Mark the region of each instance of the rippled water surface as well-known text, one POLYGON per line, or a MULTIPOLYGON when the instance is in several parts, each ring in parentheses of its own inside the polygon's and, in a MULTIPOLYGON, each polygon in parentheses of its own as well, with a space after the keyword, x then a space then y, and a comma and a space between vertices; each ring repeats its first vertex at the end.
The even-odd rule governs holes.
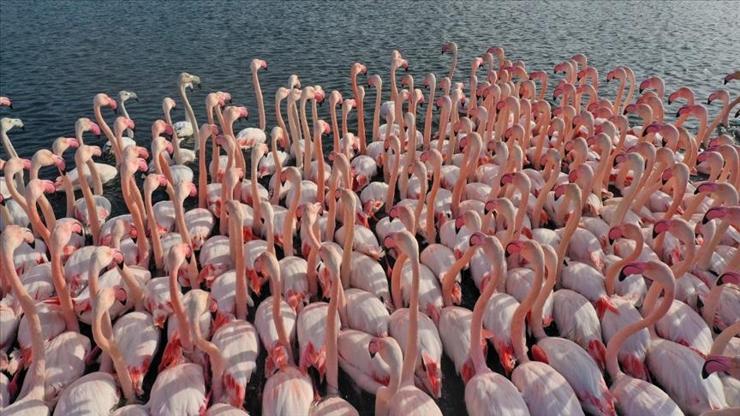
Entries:
MULTIPOLYGON (((459 3, 453 4, 339 3, 312 5, 303 3, 89 2, 0 2, 0 94, 13 98, 16 110, 2 109, 1 117, 21 117, 27 129, 10 133, 19 155, 28 157, 60 135, 71 136, 76 118, 92 115, 92 97, 100 91, 115 96, 122 89, 138 92, 140 103, 128 103, 129 112, 139 127, 135 137, 148 147, 149 125, 160 116, 163 96, 179 99, 176 88, 177 75, 184 70, 202 77, 203 89, 192 93, 196 115, 203 122, 205 93, 215 90, 231 91, 235 102, 246 105, 254 116, 236 128, 256 125, 256 110, 248 66, 250 59, 258 57, 269 61, 269 72, 260 73, 268 114, 268 126, 273 126, 272 100, 277 87, 285 84, 290 74, 299 73, 304 85, 321 84, 327 92, 336 88, 348 95, 349 65, 356 60, 367 64, 370 74, 380 73, 387 83, 391 49, 399 49, 408 60, 411 73, 418 79, 431 70, 440 75, 448 70, 449 56, 440 56, 440 46, 444 40, 455 40, 461 48, 458 77, 467 76, 470 59, 492 46, 504 47, 509 58, 525 60, 528 70, 551 70, 553 65, 579 52, 587 55, 590 63, 599 69, 602 82, 607 71, 619 65, 631 65, 640 81, 651 74, 664 77, 668 93, 683 84, 693 88, 701 102, 720 85, 725 74, 740 67, 740 28, 740 6, 726 2, 573 3, 459 3)), ((464 412, 463 385, 446 360, 444 398, 439 402, 447 415, 464 412)), ((371 412, 371 398, 342 387, 364 413, 371 412)), ((114 186, 105 191, 120 213, 121 205, 114 186)), ((259 394, 264 381, 251 385, 248 394, 259 394)), ((601 93, 613 96, 615 85, 603 85, 601 93)), ((175 120, 185 119, 181 104, 177 106, 175 120)), ((249 410, 258 413, 258 395, 249 410)), ((470 308, 475 297, 464 287, 470 297, 465 303, 470 308)), ((365 107, 375 98, 369 89, 365 107)), ((710 107, 710 114, 716 114, 717 104, 710 107)), ((738 86, 732 86, 733 97, 738 93, 738 86)))

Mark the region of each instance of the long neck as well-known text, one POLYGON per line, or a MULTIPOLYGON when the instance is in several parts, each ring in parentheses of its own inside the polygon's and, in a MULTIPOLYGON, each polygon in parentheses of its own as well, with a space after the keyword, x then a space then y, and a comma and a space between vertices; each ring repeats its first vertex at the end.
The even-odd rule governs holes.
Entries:
POLYGON ((236 318, 242 320, 246 319, 247 311, 248 287, 247 287, 242 226, 242 222, 238 215, 232 215, 230 218, 232 225, 229 236, 230 249, 233 257, 236 273, 235 297, 236 301, 236 318))
POLYGON ((270 203, 274 205, 279 205, 280 196, 282 187, 282 183, 279 179, 279 172, 282 172, 283 168, 280 159, 277 148, 277 144, 278 138, 274 137, 271 144, 271 150, 273 158, 275 165, 275 171, 277 176, 272 191, 272 195, 270 199, 270 203))
POLYGON ((482 327, 483 315, 486 309, 488 302, 492 296, 497 286, 498 281, 503 273, 503 263, 500 259, 488 258, 492 269, 491 279, 487 282, 485 287, 475 304, 472 317, 471 326, 470 349, 469 354, 477 375, 490 370, 487 366, 482 347, 482 327))
POLYGON ((376 90, 376 96, 375 107, 373 117, 373 131, 372 136, 373 140, 379 140, 380 111, 382 100, 382 84, 378 83, 378 86, 376 90))
POLYGON ((300 143, 303 138, 302 136, 300 122, 299 124, 297 113, 297 106, 292 91, 289 95, 287 109, 290 134, 294 147, 293 152, 295 157, 296 167, 302 168, 303 156, 300 143))
POLYGON ((365 122, 364 105, 364 97, 359 93, 359 89, 357 85, 356 73, 352 80, 353 82, 353 92, 354 96, 357 106, 357 111, 358 133, 360 145, 360 154, 365 154, 366 142, 365 122))
MULTIPOLYGON (((78 169, 78 178, 85 202, 88 215, 88 219, 93 237, 94 244, 99 244, 100 230, 100 224, 98 215, 92 192, 89 187, 86 176, 82 170, 82 169, 78 169)), ((80 168, 83 166, 82 161, 78 157, 77 164, 80 168)))
POLYGON ((672 270, 674 272, 674 276, 678 279, 682 277, 686 273, 689 271, 694 263, 696 252, 696 246, 695 241, 684 241, 685 249, 684 259, 679 263, 673 265, 672 270))
POLYGON ((351 274, 351 254, 353 250, 354 231, 355 223, 355 215, 354 204, 344 204, 344 240, 341 266, 340 270, 342 283, 343 287, 349 287, 351 274))
POLYGON ((632 185, 629 191, 622 199, 617 207, 616 212, 609 225, 613 226, 622 222, 632 203, 640 189, 639 185, 640 179, 643 175, 643 168, 639 166, 634 171, 632 185))
POLYGON ((225 360, 219 348, 213 343, 209 341, 203 336, 200 324, 200 317, 205 311, 204 305, 198 303, 194 300, 195 305, 191 305, 189 309, 190 314, 189 318, 193 323, 193 336, 195 345, 209 356, 211 369, 211 387, 214 398, 221 398, 223 387, 223 380, 222 379, 225 368, 225 360))
POLYGON ((40 217, 37 208, 37 202, 38 200, 32 197, 27 199, 28 207, 27 213, 33 229, 36 234, 41 237, 48 246, 50 233, 47 227, 45 226, 40 217))
POLYGON ((642 252, 644 242, 642 236, 635 236, 635 247, 629 255, 620 260, 613 263, 606 271, 605 283, 605 287, 607 295, 610 296, 614 295, 616 281, 619 272, 625 265, 637 260, 642 252))
MULTIPOLYGON (((144 212, 143 204, 133 203, 130 210, 132 220, 139 236, 145 236, 144 212)), ((138 237, 136 242, 137 246, 138 265, 147 268, 149 263, 149 244, 147 238, 138 237)), ((138 192, 138 188, 134 185, 132 185, 128 194, 129 198, 135 201, 139 200, 141 196, 138 192)), ((128 179, 133 182, 133 177, 128 179)))
POLYGON ((325 194, 325 165, 322 140, 322 134, 319 127, 315 127, 315 136, 314 140, 315 148, 315 152, 317 163, 317 176, 316 180, 317 188, 317 202, 323 206, 325 194))
POLYGON ((2 140, 3 145, 9 158, 15 158, 19 157, 13 146, 7 133, 7 131, 4 127, 0 128, 0 133, 2 140))
POLYGON ((449 75, 448 73, 448 77, 452 83, 454 79, 454 75, 457 64, 457 53, 456 49, 453 53, 451 65, 449 75))
POLYGON ((144 297, 144 291, 141 286, 141 285, 132 274, 130 268, 124 264, 119 270, 121 276, 123 280, 127 286, 128 293, 128 297, 138 310, 144 297))
MULTIPOLYGON (((119 143, 116 138, 109 126, 102 115, 101 107, 96 104, 93 109, 96 121, 100 128, 100 129, 109 141, 110 141, 113 148, 116 156, 117 162, 121 162, 121 150, 119 147, 119 143)), ((80 176, 83 172, 80 170, 80 176)), ((79 142, 82 144, 82 141, 79 142)))
POLYGON ((617 332, 611 339, 608 344, 606 352, 606 366, 613 383, 616 383, 618 379, 625 374, 620 370, 617 356, 619 351, 624 343, 630 336, 647 327, 651 326, 667 313, 673 301, 675 288, 673 285, 664 286, 660 283, 654 282, 650 289, 650 292, 655 292, 656 296, 658 292, 662 289, 664 290, 663 300, 658 308, 651 312, 649 316, 637 322, 627 325, 617 332))
POLYGON ((25 197, 20 194, 19 190, 23 193, 25 188, 23 185, 23 170, 19 170, 9 175, 6 172, 5 179, 8 190, 12 197, 21 207, 24 211, 28 212, 28 206, 25 197), (12 180, 15 179, 15 182, 12 180))
MULTIPOLYGON (((259 162, 259 157, 253 157, 251 161, 251 193, 254 219, 253 220, 253 233, 257 235, 260 228, 260 221, 262 216, 259 192, 257 178, 257 166, 259 162)), ((277 179, 276 177, 276 182, 280 182, 280 172, 276 170, 277 179)))
POLYGON ((533 229, 539 227, 541 224, 541 213, 548 194, 552 189, 557 181, 558 176, 558 172, 555 170, 554 163, 548 162, 544 170, 550 173, 547 180, 537 196, 532 215, 532 225, 533 229))
POLYGON ((153 214, 152 201, 152 195, 150 190, 144 193, 145 203, 145 207, 152 245, 156 270, 160 271, 163 270, 163 257, 164 255, 159 233, 159 227, 153 214))
MULTIPOLYGON (((400 168, 401 160, 401 156, 400 152, 394 151, 395 154, 393 166, 390 173, 390 179, 388 185, 384 207, 386 214, 389 214, 391 209, 394 205, 396 188, 400 168)), ((388 161, 391 158, 387 158, 388 161)))
POLYGON ((264 103, 263 96, 258 76, 257 69, 252 72, 252 81, 255 92, 258 109, 259 115, 259 128, 264 131, 266 127, 266 120, 264 103))
POLYGON ((439 164, 435 164, 434 169, 432 186, 427 198, 426 205, 427 203, 426 233, 426 237, 430 245, 436 241, 436 229, 434 225, 436 204, 435 206, 436 197, 441 185, 441 167, 439 164))
POLYGON ((418 253, 411 253, 410 259, 412 267, 412 285, 409 306, 409 325, 407 338, 407 342, 405 348, 406 353, 404 356, 401 375, 401 383, 403 386, 408 385, 413 385, 413 377, 418 355, 418 322, 420 265, 418 253))
POLYGON ((206 155, 206 142, 209 136, 205 136, 199 133, 198 139, 200 143, 198 154, 198 165, 199 169, 198 184, 198 188, 200 191, 198 194, 198 208, 207 208, 207 178, 206 155))
POLYGON ((310 167, 312 158, 311 137, 310 131, 308 123, 307 116, 306 105, 308 100, 302 97, 300 108, 300 117, 301 123, 300 123, 302 130, 304 139, 303 168, 303 173, 305 177, 310 177, 310 167))
MULTIPOLYGON (((330 116, 332 125, 333 143, 333 151, 338 152, 340 151, 340 132, 338 122, 336 109, 336 105, 330 105, 330 116)), ((343 120, 344 122, 344 117, 343 120)))
POLYGON ((104 324, 110 325, 110 317, 107 306, 100 302, 96 302, 92 330, 94 340, 101 350, 108 354, 113 362, 121 387, 127 402, 131 402, 135 400, 132 380, 125 360, 117 344, 114 339, 106 337, 103 328, 104 324))
POLYGON ((52 279, 56 292, 59 298, 63 316, 65 321, 67 330, 77 332, 79 332, 79 325, 74 310, 72 299, 64 276, 64 272, 60 249, 50 246, 52 279))
MULTIPOLYGON (((197 128, 198 124, 192 107, 190 103, 187 95, 186 90, 184 85, 180 85, 180 94, 183 101, 187 117, 189 122, 190 122, 194 132, 197 132, 197 128)), ((195 151, 199 151, 199 143, 197 140, 195 143, 195 151)))
POLYGON ((8 247, 3 246, 1 253, 2 257, 2 266, 4 269, 3 273, 9 280, 24 313, 28 320, 29 327, 31 334, 31 344, 33 359, 32 365, 28 375, 33 381, 33 389, 24 397, 30 400, 43 400, 45 395, 45 385, 44 381, 46 368, 46 361, 45 348, 40 319, 36 309, 35 301, 31 298, 22 284, 13 265, 14 263, 13 254, 8 247))
POLYGON ((534 303, 530 317, 532 322, 530 324, 531 330, 538 340, 547 336, 543 327, 543 316, 544 306, 547 299, 555 286, 557 282, 557 260, 552 251, 548 249, 544 251, 546 266, 546 280, 534 303))
POLYGON ((282 237, 283 241, 283 249, 286 256, 293 256, 293 238, 294 220, 300 201, 302 192, 301 189, 301 181, 297 176, 292 182, 292 188, 294 191, 293 198, 290 204, 287 214, 283 223, 282 237))
POLYGON ((178 328, 179 336, 181 340, 183 348, 188 351, 192 350, 192 339, 188 320, 182 300, 182 296, 179 284, 177 281, 177 276, 180 269, 179 265, 170 271, 169 280, 169 288, 170 300, 172 304, 173 313, 178 317, 178 328))
POLYGON ((710 241, 703 244, 696 255, 696 263, 698 268, 705 270, 708 268, 712 255, 722 239, 725 235, 729 227, 729 223, 726 219, 722 219, 716 227, 710 241))
POLYGON ((332 294, 328 308, 328 313, 326 323, 326 363, 327 385, 327 392, 330 396, 339 394, 338 378, 337 333, 336 327, 338 303, 341 296, 342 286, 339 276, 333 273, 333 287, 332 294))
POLYGON ((444 302, 446 306, 452 305, 452 292, 456 277, 457 277, 470 261, 474 255, 476 251, 474 246, 470 246, 458 260, 454 263, 453 263, 445 274, 442 281, 442 287, 444 302))
POLYGON ((272 305, 273 323, 277 331, 279 342, 287 348, 289 349, 290 343, 287 331, 285 327, 281 309, 282 297, 282 283, 279 271, 273 269, 273 273, 270 274, 271 284, 271 293, 273 294, 272 305))
POLYGON ((291 138, 289 134, 289 131, 285 124, 282 114, 281 109, 281 102, 282 100, 278 97, 276 97, 275 104, 275 111, 277 124, 281 129, 282 133, 287 137, 287 146, 285 150, 289 152, 291 146, 290 145, 291 138))
POLYGON ((525 319, 527 314, 531 308, 541 288, 544 271, 542 265, 538 264, 535 271, 535 276, 532 283, 532 287, 524 300, 520 304, 515 311, 512 320, 512 341, 516 359, 522 363, 530 362, 527 353, 525 335, 525 319))
MULTIPOLYGON (((571 201, 572 211, 560 240, 557 251, 558 259, 558 268, 560 269, 570 242, 571 237, 577 228, 581 216, 581 212, 576 205, 576 200, 571 201)), ((563 201, 564 204, 570 201, 567 201, 563 201)))

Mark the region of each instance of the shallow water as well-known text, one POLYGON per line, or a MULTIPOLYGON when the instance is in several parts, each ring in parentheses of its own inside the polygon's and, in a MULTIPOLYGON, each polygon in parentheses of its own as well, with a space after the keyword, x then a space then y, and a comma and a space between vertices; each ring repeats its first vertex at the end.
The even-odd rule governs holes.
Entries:
MULTIPOLYGON (((461 48, 457 79, 467 77, 470 59, 492 46, 503 46, 509 59, 522 59, 530 70, 551 70, 553 65, 580 51, 600 70, 601 93, 613 97, 616 86, 603 84, 607 71, 621 64, 633 67, 639 81, 650 75, 662 75, 668 93, 685 84, 695 89, 699 103, 720 86, 725 74, 740 67, 738 52, 740 8, 729 2, 641 3, 512 3, 398 4, 390 2, 360 4, 246 3, 107 2, 103 4, 71 1, 37 2, 0 2, 0 94, 13 98, 16 110, 2 109, 0 117, 21 117, 27 129, 10 133, 18 153, 27 158, 59 136, 72 136, 75 119, 83 116, 92 117, 92 96, 101 91, 115 97, 121 88, 138 93, 141 102, 128 102, 128 111, 137 124, 136 138, 143 146, 149 146, 149 125, 161 115, 162 98, 169 95, 179 101, 174 120, 185 119, 176 87, 178 73, 185 71, 201 76, 204 88, 192 92, 191 100, 202 123, 204 95, 217 89, 231 92, 235 102, 249 107, 251 120, 238 123, 238 129, 258 123, 248 64, 255 56, 269 61, 269 72, 260 72, 269 128, 274 125, 273 100, 276 87, 284 85, 291 73, 299 74, 304 85, 321 84, 327 93, 336 88, 348 96, 349 65, 357 60, 368 65, 369 74, 380 73, 387 85, 391 49, 399 49, 407 60, 418 85, 426 72, 447 73, 450 58, 439 54, 444 40, 455 40, 461 48)), ((439 403, 446 415, 464 413, 463 386, 449 361, 444 362, 444 397, 439 403)), ((343 390, 363 413, 372 413, 371 396, 358 394, 342 382, 343 390)), ((106 186, 106 195, 114 203, 114 215, 123 211, 117 185, 106 186)), ((466 307, 472 307, 476 294, 472 286, 464 288, 466 307)), ((365 113, 370 121, 374 92, 368 88, 365 113)), ((259 412, 259 396, 249 396, 252 415, 259 412)), ((264 379, 252 383, 247 393, 260 394, 264 379)), ((675 104, 666 110, 671 115, 682 104, 675 104)), ((710 115, 717 114, 718 103, 709 107, 710 115)), ((736 82, 730 90, 735 97, 740 85, 736 82)), ((328 117, 326 106, 320 110, 323 117, 328 117)))

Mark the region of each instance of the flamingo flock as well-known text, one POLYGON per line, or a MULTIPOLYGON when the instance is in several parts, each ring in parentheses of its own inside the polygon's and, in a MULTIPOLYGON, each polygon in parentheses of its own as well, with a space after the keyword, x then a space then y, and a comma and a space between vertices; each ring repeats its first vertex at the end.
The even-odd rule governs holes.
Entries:
MULTIPOLYGON (((101 92, 93 98, 93 117, 76 120, 73 137, 61 137, 26 160, 14 151, 10 130, 24 125, 20 119, 3 118, 0 193, 0 326, 0 412, 4 415, 243 415, 261 389, 263 415, 355 415, 361 413, 345 399, 352 388, 375 396, 375 415, 437 415, 445 384, 443 360, 465 384, 464 405, 470 415, 661 415, 740 414, 740 204, 740 159, 728 122, 740 99, 719 88, 706 101, 722 105, 714 119, 688 86, 668 93, 660 76, 638 82, 629 66, 608 71, 605 82, 618 83, 616 97, 607 99, 598 70, 580 53, 554 67, 557 83, 544 71, 531 71, 496 46, 471 60, 468 74, 458 75, 458 45, 447 41, 441 50, 452 57, 448 75, 414 80, 401 53, 393 51, 387 80, 358 62, 350 66, 350 90, 327 92, 292 75, 274 94, 275 126, 268 132, 259 72, 268 66, 264 60, 252 59, 250 73, 258 108, 258 125, 237 131, 235 124, 250 113, 220 90, 206 95, 205 122, 199 125, 188 92, 202 80, 185 72, 178 79, 179 100, 163 98, 161 118, 142 134, 124 106, 139 96, 124 90, 115 99, 101 92), (127 213, 115 216, 104 191, 118 185, 127 213), (46 166, 59 172, 55 180, 41 179, 38 172, 46 166), (46 196, 60 191, 65 205, 55 208, 46 196), (186 120, 173 122, 173 108, 184 107, 186 120), (321 119, 318 105, 328 100, 328 118, 321 119), (375 100, 365 108, 366 88, 373 88, 375 100), (73 153, 75 169, 68 170, 64 156, 73 153)), ((10 115, 13 102, 2 96, 0 103, 10 115)), ((727 75, 725 83, 740 79, 740 71, 727 75)))

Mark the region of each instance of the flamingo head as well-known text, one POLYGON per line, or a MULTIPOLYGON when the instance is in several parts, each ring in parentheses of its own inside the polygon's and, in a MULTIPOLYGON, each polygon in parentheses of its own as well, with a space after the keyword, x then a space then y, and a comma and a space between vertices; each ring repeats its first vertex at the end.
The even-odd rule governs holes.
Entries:
POLYGON ((707 211, 702 219, 702 224, 705 224, 712 220, 716 219, 720 219, 725 217, 730 214, 730 209, 727 207, 722 206, 716 207, 711 208, 707 211))
POLYGON ((648 262, 633 262, 624 266, 620 272, 619 279, 620 282, 624 280, 628 276, 638 274, 644 275, 644 273, 647 268, 648 262))
POLYGON ((257 71, 261 69, 267 71, 268 69, 268 65, 267 61, 260 59, 256 59, 256 58, 251 61, 251 62, 250 66, 252 71, 257 71))
POLYGON ((98 93, 94 98, 94 106, 102 106, 109 107, 113 110, 117 110, 117 102, 105 93, 98 93))

